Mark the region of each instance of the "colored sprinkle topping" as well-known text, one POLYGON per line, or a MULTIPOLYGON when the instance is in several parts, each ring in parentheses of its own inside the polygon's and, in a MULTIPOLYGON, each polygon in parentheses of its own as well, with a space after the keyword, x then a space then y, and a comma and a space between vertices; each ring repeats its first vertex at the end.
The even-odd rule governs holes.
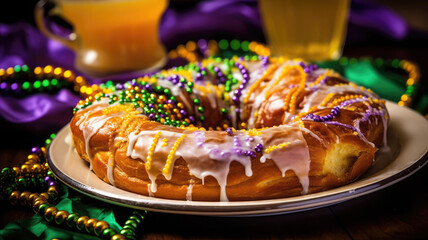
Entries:
POLYGON ((182 134, 176 141, 173 146, 171 150, 168 155, 166 163, 163 170, 162 171, 163 174, 165 174, 169 173, 172 166, 172 161, 176 151, 177 150, 179 146, 182 141, 186 136, 185 134, 182 134))
POLYGON ((145 166, 147 170, 150 170, 151 167, 152 157, 159 138, 162 133, 160 130, 159 133, 158 131, 154 137, 153 137, 151 146, 150 146, 146 161, 145 166))
POLYGON ((337 107, 332 108, 330 113, 324 116, 314 115, 316 114, 310 113, 302 118, 304 120, 311 120, 317 122, 325 122, 330 121, 340 113, 340 108, 336 106, 337 107))
POLYGON ((269 147, 265 149, 265 153, 269 153, 273 151, 274 150, 283 148, 289 145, 290 143, 291 145, 291 142, 287 142, 285 143, 280 144, 276 145, 270 146, 269 147))

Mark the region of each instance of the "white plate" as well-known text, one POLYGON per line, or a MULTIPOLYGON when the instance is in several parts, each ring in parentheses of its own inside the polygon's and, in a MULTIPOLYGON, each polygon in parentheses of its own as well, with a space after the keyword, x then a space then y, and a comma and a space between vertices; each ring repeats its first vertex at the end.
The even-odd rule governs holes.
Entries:
POLYGON ((399 106, 395 103, 387 102, 387 107, 391 116, 390 129, 388 138, 391 147, 396 152, 394 158, 378 155, 374 166, 356 182, 337 188, 317 193, 295 197, 269 200, 229 202, 212 202, 186 201, 162 199, 144 196, 129 192, 112 186, 99 179, 93 172, 89 170, 88 165, 85 161, 80 159, 71 146, 69 137, 70 131, 68 126, 63 128, 52 142, 48 151, 48 162, 54 174, 65 184, 82 193, 97 199, 111 203, 132 208, 163 212, 185 214, 219 216, 244 216, 253 215, 287 213, 317 208, 345 201, 382 189, 406 178, 426 164, 428 157, 427 151, 428 147, 428 122, 423 116, 408 108, 399 106))

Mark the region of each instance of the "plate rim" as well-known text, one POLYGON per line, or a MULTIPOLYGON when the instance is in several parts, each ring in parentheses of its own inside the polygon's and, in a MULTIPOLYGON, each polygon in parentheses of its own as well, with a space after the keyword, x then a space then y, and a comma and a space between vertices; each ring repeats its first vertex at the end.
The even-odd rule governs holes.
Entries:
MULTIPOLYGON (((116 205, 149 211, 191 215, 218 216, 252 216, 282 214, 309 210, 328 206, 366 195, 385 188, 394 184, 412 175, 428 163, 428 149, 416 160, 409 166, 390 176, 380 180, 356 188, 350 191, 341 191, 334 193, 342 187, 340 187, 317 193, 287 198, 271 199, 266 200, 248 201, 218 202, 173 200, 150 197, 141 195, 117 188, 119 191, 123 191, 132 196, 134 195, 137 199, 132 201, 127 198, 121 198, 115 194, 105 194, 105 191, 86 185, 74 179, 63 172, 55 164, 51 156, 51 147, 55 145, 56 137, 49 146, 47 153, 47 161, 52 171, 57 178, 66 185, 79 192, 93 198, 116 205), (333 190, 333 193, 328 195, 316 197, 317 194, 325 193, 333 190)), ((62 136, 70 129, 68 124, 58 132, 57 136, 62 136)), ((412 109, 403 107, 415 114, 422 118, 424 117, 412 109)), ((397 105, 393 107, 402 107, 393 102, 387 101, 388 104, 397 105)), ((106 185, 111 186, 110 184, 104 182, 106 185)), ((95 174, 91 171, 90 173, 95 174)))

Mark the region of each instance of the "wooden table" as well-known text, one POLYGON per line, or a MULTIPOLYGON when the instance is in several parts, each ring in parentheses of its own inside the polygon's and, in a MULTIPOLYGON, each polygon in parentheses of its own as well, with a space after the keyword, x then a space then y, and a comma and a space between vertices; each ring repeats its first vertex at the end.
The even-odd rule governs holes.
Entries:
MULTIPOLYGON (((365 196, 327 207, 295 213, 270 216, 252 217, 211 217, 157 213, 151 213, 143 225, 140 239, 212 239, 235 238, 280 239, 423 239, 428 237, 428 173, 428 167, 424 167, 408 178, 392 186, 365 196)), ((3 144, 0 150, 0 167, 11 166, 18 166, 23 163, 32 145, 27 138, 21 145, 3 144)), ((28 218, 33 215, 32 211, 21 207, 10 207, 7 203, 0 209, 0 228, 2 228, 9 222, 24 218, 28 218)))

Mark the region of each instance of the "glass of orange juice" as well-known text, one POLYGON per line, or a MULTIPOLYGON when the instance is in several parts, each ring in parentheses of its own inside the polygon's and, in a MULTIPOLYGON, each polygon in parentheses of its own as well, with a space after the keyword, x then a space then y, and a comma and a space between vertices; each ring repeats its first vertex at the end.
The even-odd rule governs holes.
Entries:
POLYGON ((259 0, 259 6, 264 26, 265 35, 270 46, 273 54, 280 55, 292 58, 302 58, 309 61, 314 61, 331 60, 339 58, 342 53, 346 32, 350 0, 259 0))
POLYGON ((137 71, 148 72, 164 66, 166 59, 166 51, 159 38, 158 26, 162 15, 168 4, 168 0, 44 0, 40 0, 36 7, 35 16, 37 25, 43 34, 64 44, 74 50, 76 54, 75 65, 78 70, 96 76, 101 76, 124 72, 133 72, 137 71), (61 17, 73 27, 72 33, 67 36, 61 36, 49 29, 45 15, 53 15, 61 17), (47 8, 47 4, 53 5, 53 8, 47 8))

